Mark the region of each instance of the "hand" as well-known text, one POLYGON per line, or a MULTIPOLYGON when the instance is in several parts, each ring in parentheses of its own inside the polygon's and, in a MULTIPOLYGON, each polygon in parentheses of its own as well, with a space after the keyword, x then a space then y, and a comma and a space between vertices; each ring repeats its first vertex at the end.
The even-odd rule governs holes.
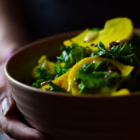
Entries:
POLYGON ((0 65, 0 129, 10 137, 17 140, 47 140, 46 136, 44 134, 37 130, 33 128, 28 127, 28 126, 20 121, 21 120, 20 117, 17 112, 15 103, 13 99, 9 89, 8 86, 4 73, 4 64, 0 65))

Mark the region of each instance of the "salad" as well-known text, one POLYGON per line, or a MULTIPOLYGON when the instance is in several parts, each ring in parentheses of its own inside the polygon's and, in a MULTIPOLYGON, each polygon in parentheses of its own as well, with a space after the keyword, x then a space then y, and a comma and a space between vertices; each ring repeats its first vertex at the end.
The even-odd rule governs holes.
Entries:
POLYGON ((87 29, 75 37, 64 41, 62 46, 60 47, 61 55, 56 57, 57 61, 56 62, 52 62, 48 60, 46 55, 41 56, 36 67, 32 70, 32 76, 35 80, 32 86, 40 89, 46 91, 50 90, 51 91, 64 92, 65 94, 80 95, 89 95, 94 94, 115 96, 120 95, 129 95, 133 91, 140 90, 140 36, 134 32, 134 28, 132 22, 129 18, 123 17, 119 17, 106 21, 104 28, 102 29, 95 28, 91 29, 87 29))

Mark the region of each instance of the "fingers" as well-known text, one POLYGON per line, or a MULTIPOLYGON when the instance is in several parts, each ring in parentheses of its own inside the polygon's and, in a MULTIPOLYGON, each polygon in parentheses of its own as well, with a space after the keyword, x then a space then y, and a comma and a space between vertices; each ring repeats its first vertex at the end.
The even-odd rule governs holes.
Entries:
POLYGON ((0 99, 2 110, 3 115, 6 116, 10 115, 13 111, 15 108, 15 101, 13 99, 11 94, 10 93, 9 89, 7 89, 3 92, 5 92, 5 94, 2 94, 0 97, 2 99, 0 99))
POLYGON ((8 86, 7 81, 5 77, 4 70, 4 65, 3 63, 0 67, 0 102, 2 106, 2 111, 3 115, 7 116, 8 115, 12 112, 15 107, 15 103, 13 99, 9 89, 8 86))
POLYGON ((2 131, 12 138, 16 140, 47 140, 46 136, 42 133, 35 129, 29 127, 21 122, 16 113, 16 112, 12 111, 15 109, 15 103, 10 92, 8 88, 8 86, 4 73, 4 65, 1 65, 0 68, 0 129, 2 129, 2 131))
POLYGON ((7 140, 16 140, 11 138, 7 135, 5 134, 4 134, 4 135, 6 139, 7 140))
POLYGON ((18 140, 47 140, 46 136, 42 133, 35 129, 29 127, 21 122, 20 122, 19 118, 14 114, 16 113, 14 113, 8 117, 4 117, 0 112, 0 126, 4 133, 5 133, 12 138, 18 140))

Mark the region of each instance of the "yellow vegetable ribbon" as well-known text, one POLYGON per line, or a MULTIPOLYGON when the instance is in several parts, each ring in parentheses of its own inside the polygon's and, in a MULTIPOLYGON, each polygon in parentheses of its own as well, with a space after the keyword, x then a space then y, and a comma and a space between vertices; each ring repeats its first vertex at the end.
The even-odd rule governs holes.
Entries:
POLYGON ((78 43, 80 46, 84 47, 88 46, 89 47, 94 51, 98 50, 98 47, 93 46, 96 45, 97 45, 100 40, 103 43, 107 49, 108 45, 108 44, 114 41, 120 43, 120 45, 122 45, 126 42, 127 42, 132 38, 133 34, 133 30, 134 30, 132 22, 129 18, 123 17, 119 17, 117 18, 116 18, 109 20, 105 23, 104 29, 103 29, 99 31, 93 31, 89 29, 87 29, 75 37, 71 39, 65 41, 62 43, 66 46, 67 46, 71 45, 74 41, 74 43, 78 43))

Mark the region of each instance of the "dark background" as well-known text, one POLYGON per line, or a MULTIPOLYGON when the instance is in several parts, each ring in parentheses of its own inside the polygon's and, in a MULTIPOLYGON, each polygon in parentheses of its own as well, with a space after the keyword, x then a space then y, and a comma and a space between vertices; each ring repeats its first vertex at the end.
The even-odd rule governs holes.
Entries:
POLYGON ((32 40, 32 41, 49 36, 61 33, 88 28, 97 27, 103 27, 106 20, 117 17, 127 17, 131 19, 135 28, 139 28, 140 26, 140 8, 138 1, 133 0, 129 1, 117 0, 119 1, 107 0, 83 0, 85 1, 79 0, 20 0, 21 9, 22 9, 24 16, 26 25, 32 40))

